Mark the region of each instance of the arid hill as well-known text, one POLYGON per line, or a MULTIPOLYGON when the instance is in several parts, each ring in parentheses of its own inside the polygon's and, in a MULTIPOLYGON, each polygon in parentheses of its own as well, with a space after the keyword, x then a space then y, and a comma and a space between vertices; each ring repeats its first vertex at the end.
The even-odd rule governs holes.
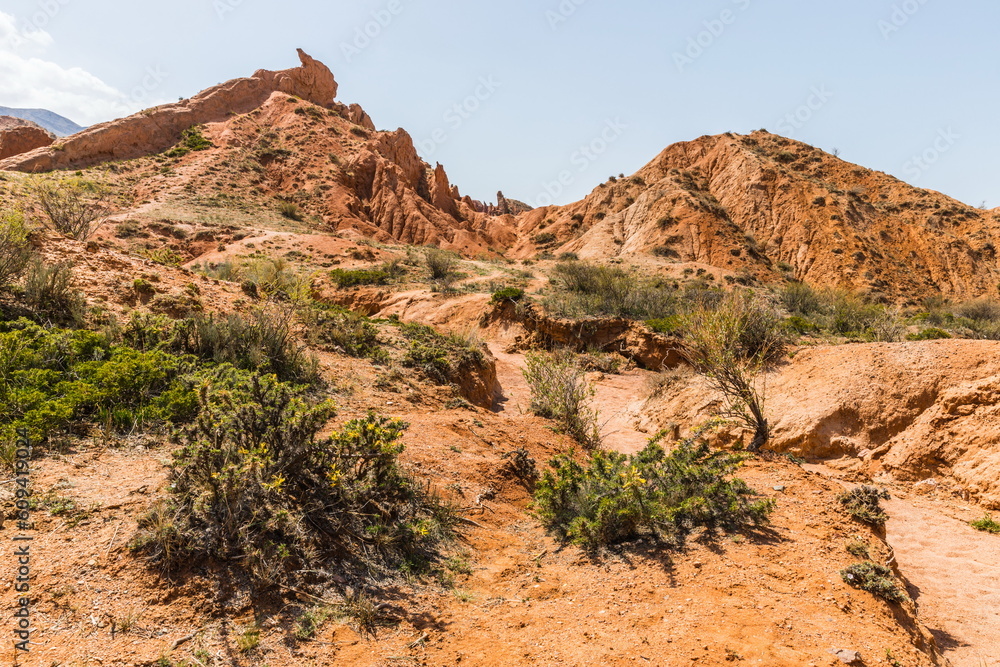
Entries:
MULTIPOLYGON (((166 206, 174 209, 188 207, 190 195, 223 200, 230 206, 277 209, 281 202, 299 207, 308 224, 326 231, 340 230, 376 240, 446 247, 472 256, 515 243, 511 216, 500 217, 501 210, 459 195, 441 164, 432 167, 422 160, 405 130, 377 131, 371 117, 357 104, 348 105, 334 100, 338 87, 329 69, 300 51, 302 66, 279 72, 260 70, 251 77, 226 82, 179 103, 161 106, 132 116, 93 127, 58 144, 0 162, 0 169, 35 172, 85 167, 109 162, 116 173, 124 174, 135 189, 140 207, 130 213, 138 217, 166 206)), ((503 212, 523 209, 516 201, 503 212)))
POLYGON ((55 139, 54 135, 38 125, 30 121, 10 116, 0 116, 0 159, 21 154, 38 148, 50 145, 55 139))
POLYGON ((585 200, 563 207, 546 207, 519 217, 520 242, 514 254, 521 257, 536 254, 539 233, 552 240, 548 250, 572 251, 584 258, 634 257, 652 254, 670 261, 701 263, 770 281, 784 274, 820 286, 835 286, 881 294, 895 301, 915 301, 935 293, 959 299, 995 294, 1000 280, 996 250, 1000 237, 1000 216, 995 212, 976 209, 936 192, 914 188, 889 175, 854 165, 805 144, 760 131, 747 136, 727 134, 672 145, 632 177, 603 182, 585 200))
POLYGON ((260 70, 250 77, 233 80, 206 90, 190 99, 146 110, 123 119, 100 124, 71 136, 56 147, 39 150, 0 163, 0 169, 34 172, 84 167, 109 161, 139 157, 167 149, 179 140, 183 131, 194 125, 223 120, 232 115, 248 112, 260 106, 274 92, 298 96, 322 105, 331 105, 337 92, 337 85, 331 71, 299 49, 300 67, 276 72, 260 70))
POLYGON ((239 208, 248 203, 274 209, 276 199, 298 204, 311 227, 347 232, 385 242, 442 246, 473 257, 486 252, 524 258, 546 253, 572 252, 585 259, 625 258, 676 268, 707 268, 734 279, 773 282, 789 277, 822 287, 844 287, 897 303, 915 303, 932 294, 960 300, 995 294, 1000 280, 996 249, 1000 239, 1000 212, 975 209, 939 193, 915 188, 890 176, 848 163, 813 147, 761 131, 748 136, 725 134, 672 145, 635 175, 606 181, 580 202, 534 210, 499 193, 495 206, 462 197, 441 166, 424 163, 405 130, 379 131, 360 105, 334 101, 339 87, 327 67, 300 51, 301 66, 277 72, 264 71, 211 88, 191 98, 87 129, 61 142, 0 161, 0 169, 37 172, 117 162, 135 181, 141 215, 152 210, 141 204, 179 205, 192 193, 208 199, 223 193, 239 208), (193 126, 214 144, 206 150, 161 153, 176 145, 193 126), (120 161, 153 157, 158 168, 148 171, 120 161))
MULTIPOLYGON (((16 318, 72 323, 81 346, 104 336, 108 343, 71 360, 75 374, 26 368, 0 377, 0 394, 32 398, 19 383, 33 383, 39 415, 70 392, 78 410, 39 439, 32 462, 35 654, 50 664, 223 664, 728 665, 973 665, 997 654, 997 538, 968 525, 1000 504, 997 451, 998 343, 974 339, 969 318, 900 324, 895 341, 908 332, 956 339, 854 344, 866 335, 809 328, 768 378, 765 408, 774 430, 767 451, 712 479, 738 474, 760 498, 775 502, 769 525, 730 523, 733 507, 677 542, 646 530, 585 550, 542 522, 538 494, 554 456, 583 451, 535 402, 534 355, 558 348, 572 357, 578 415, 595 411, 604 452, 635 454, 662 428, 671 442, 718 414, 721 397, 683 364, 682 336, 636 314, 558 313, 560 252, 621 264, 621 282, 659 294, 671 291, 630 278, 644 273, 669 277, 678 298, 721 294, 707 283, 786 280, 863 289, 902 303, 940 292, 958 299, 995 292, 997 217, 770 134, 709 137, 671 147, 635 176, 612 180, 579 204, 535 210, 498 192, 496 205, 461 196, 442 166, 424 163, 405 130, 381 131, 361 106, 336 101, 337 84, 326 67, 301 53, 302 67, 231 81, 186 100, 88 130, 57 145, 8 160, 1 167, 54 173, 4 173, 0 181, 2 206, 22 211, 32 233, 9 235, 32 248, 0 292, 0 339, 31 367, 50 360, 21 355, 23 339, 50 333, 16 318), (207 485, 253 482, 298 513, 300 458, 275 477, 255 467, 282 447, 262 447, 240 472, 205 448, 204 465, 173 454, 194 446, 191 421, 231 363, 258 378, 286 356, 317 378, 302 402, 330 398, 338 408, 321 426, 337 432, 372 412, 407 422, 399 468, 448 504, 456 536, 409 560, 350 562, 350 555, 397 544, 393 526, 428 535, 434 524, 384 519, 361 530, 325 530, 319 546, 353 534, 328 560, 292 560, 279 524, 256 532, 255 549, 168 560, 174 537, 210 536, 215 529, 190 521, 211 493, 183 495, 177 474, 200 464, 207 485), (40 187, 114 212, 99 230, 59 233, 40 187), (888 527, 846 510, 840 494, 857 483, 876 483, 892 491, 888 527), (276 551, 276 585, 250 583, 256 548, 276 551), (147 359, 149 395, 101 378, 139 377, 127 363, 147 359), (154 382, 170 362, 185 376, 169 393, 154 382)), ((738 444, 742 434, 731 423, 705 437, 725 449, 738 444)), ((255 519, 286 516, 235 491, 255 519)), ((313 490, 342 485, 339 467, 324 467, 313 490)), ((0 539, 12 540, 20 528, 9 512, 0 519, 0 539)), ((635 469, 627 479, 625 501, 647 484, 635 469)), ((579 504, 597 504, 611 494, 581 489, 579 504)), ((16 488, 0 484, 0 506, 14 507, 16 488)), ((314 515, 351 516, 323 500, 314 515)), ((312 531, 305 517, 293 529, 312 531)))

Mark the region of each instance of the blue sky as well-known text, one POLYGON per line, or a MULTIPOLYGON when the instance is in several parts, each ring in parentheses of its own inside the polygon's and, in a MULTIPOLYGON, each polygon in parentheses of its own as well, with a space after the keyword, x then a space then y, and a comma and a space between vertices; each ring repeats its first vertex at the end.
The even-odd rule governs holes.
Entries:
POLYGON ((270 1, 262 0, 174 0, 167 4, 109 0, 6 0, 0 14, 0 106, 44 106, 86 124, 175 99, 260 68, 279 69, 296 65, 294 49, 299 46, 332 68, 340 84, 340 100, 361 103, 381 129, 407 128, 427 161, 442 163, 463 193, 493 201, 496 190, 533 204, 576 201, 611 174, 634 172, 669 144, 709 134, 765 128, 841 154, 843 158, 946 193, 972 205, 1000 206, 999 45, 1000 5, 986 0, 853 0, 833 2, 761 0, 662 1, 556 0, 450 3, 439 0, 270 1))

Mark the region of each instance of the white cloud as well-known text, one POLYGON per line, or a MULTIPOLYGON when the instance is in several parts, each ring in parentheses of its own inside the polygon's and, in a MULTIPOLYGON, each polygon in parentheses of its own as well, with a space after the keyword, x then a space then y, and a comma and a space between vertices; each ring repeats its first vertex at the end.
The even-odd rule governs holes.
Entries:
POLYGON ((0 12, 0 106, 23 108, 44 108, 65 116, 78 123, 87 125, 128 115, 159 102, 151 98, 152 91, 141 87, 129 95, 105 83, 92 74, 78 67, 66 68, 59 64, 44 59, 45 50, 54 42, 50 34, 27 21, 19 23, 12 15, 0 12))

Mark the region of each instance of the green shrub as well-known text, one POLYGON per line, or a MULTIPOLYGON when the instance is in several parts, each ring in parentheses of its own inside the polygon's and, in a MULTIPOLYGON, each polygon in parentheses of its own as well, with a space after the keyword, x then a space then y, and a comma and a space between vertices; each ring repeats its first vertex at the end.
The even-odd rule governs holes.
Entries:
POLYGON ((394 566, 409 558, 427 558, 437 541, 449 534, 453 515, 397 465, 405 423, 372 415, 349 422, 328 438, 320 439, 317 434, 336 413, 332 403, 307 401, 298 390, 269 376, 260 376, 222 366, 203 386, 199 396, 200 413, 194 425, 183 432, 184 447, 176 453, 171 472, 170 498, 141 518, 133 546, 171 570, 208 558, 242 569, 255 584, 264 586, 300 580, 304 570, 317 571, 342 561, 357 561, 372 567, 394 566))
POLYGON ((978 323, 989 322, 1000 322, 1000 302, 987 298, 972 301, 959 305, 955 310, 955 315, 959 317, 966 318, 978 323))
POLYGON ((179 268, 184 261, 184 257, 169 247, 154 249, 148 249, 143 254, 149 259, 155 263, 174 268, 179 268))
POLYGON ((22 215, 18 213, 0 213, 0 290, 9 283, 19 278, 29 263, 32 253, 24 220, 22 215))
POLYGON ((352 270, 336 269, 330 272, 332 280, 341 288, 346 288, 364 285, 386 285, 406 273, 405 268, 398 261, 388 262, 376 268, 356 269, 352 270))
POLYGON ((318 308, 310 319, 310 331, 321 343, 354 357, 369 358, 380 363, 388 362, 388 353, 379 337, 378 329, 369 318, 342 308, 318 308))
POLYGON ((674 313, 677 307, 676 289, 652 280, 645 279, 619 267, 603 266, 580 261, 558 263, 553 271, 552 281, 557 290, 545 300, 545 307, 556 315, 567 317, 578 317, 607 316, 643 320, 661 318, 674 313))
POLYGON ((508 302, 517 303, 525 298, 525 293, 523 289, 512 287, 504 287, 493 292, 491 300, 491 303, 498 304, 508 302))
POLYGON ((557 242, 557 236, 553 233, 547 232, 535 235, 533 239, 534 244, 539 246, 548 245, 557 242))
POLYGON ((646 320, 645 324, 652 332, 669 335, 680 335, 683 331, 683 319, 679 316, 674 315, 664 318, 646 320))
POLYGON ((822 300, 815 290, 806 283, 798 282, 789 282, 782 290, 780 294, 781 300, 786 309, 791 313, 806 316, 819 312, 822 307, 822 300))
POLYGON ((782 151, 777 154, 775 159, 779 162, 785 164, 793 162, 798 158, 794 153, 787 151, 782 151))
POLYGON ((354 270, 334 269, 330 274, 332 281, 341 288, 346 288, 365 285, 386 285, 391 281, 392 277, 388 272, 376 269, 358 269, 354 270))
POLYGON ((867 485, 863 485, 837 495, 837 499, 852 516, 866 523, 877 526, 881 526, 890 518, 882 508, 879 501, 891 498, 888 491, 867 485))
POLYGON ((282 380, 312 384, 319 383, 318 361, 295 341, 291 328, 293 315, 290 311, 278 312, 259 309, 246 318, 237 314, 223 316, 195 314, 177 323, 173 348, 182 353, 195 355, 204 360, 220 364, 227 363, 243 369, 272 373, 282 380))
POLYGON ((154 287, 148 280, 142 278, 138 278, 133 281, 133 288, 136 293, 143 295, 151 295, 156 293, 156 289, 154 287))
POLYGON ((797 316, 790 316, 784 320, 784 326, 790 331, 800 335, 805 335, 820 332, 820 326, 805 317, 797 316))
POLYGON ((460 383, 464 375, 485 362, 480 343, 464 339, 456 335, 444 335, 425 325, 414 323, 403 323, 399 329, 409 342, 409 346, 402 359, 402 366, 418 369, 431 380, 440 384, 460 383))
MULTIPOLYGON (((251 285, 256 292, 265 297, 290 300, 297 303, 306 300, 311 290, 311 282, 308 277, 296 273, 285 259, 270 257, 252 257, 228 269, 233 272, 232 279, 251 285)), ((227 268, 223 265, 218 270, 223 272, 227 268)))
POLYGON ((869 340, 885 342, 896 342, 902 338, 903 328, 897 313, 879 304, 867 302, 858 295, 843 291, 837 291, 830 296, 830 328, 833 333, 849 337, 859 337, 869 340))
POLYGON ((165 153, 166 157, 179 158, 193 151, 202 151, 213 147, 213 144, 202 133, 200 126, 192 126, 182 132, 181 139, 179 143, 165 153))
POLYGON ((726 295, 717 307, 697 307, 684 316, 682 327, 685 346, 682 352, 696 371, 707 378, 715 389, 723 396, 724 406, 721 415, 735 420, 754 434, 749 447, 750 451, 757 451, 767 444, 770 436, 770 427, 765 413, 764 394, 757 381, 760 375, 783 355, 788 339, 780 317, 772 305, 761 297, 749 292, 733 292, 726 295))
POLYGON ((85 433, 91 423, 119 433, 129 433, 139 428, 190 417, 195 396, 183 377, 194 368, 190 360, 160 351, 143 352, 126 346, 113 345, 105 335, 82 330, 46 329, 24 319, 0 326, 0 441, 10 443, 17 428, 25 428, 34 442, 42 444, 59 432, 85 433))
POLYGON ((970 525, 977 530, 994 534, 1000 534, 1000 523, 993 519, 991 515, 987 514, 982 519, 970 522, 970 525))
POLYGON ((743 480, 731 477, 745 459, 741 455, 711 451, 705 442, 683 441, 669 454, 660 443, 664 436, 660 434, 651 440, 644 450, 633 456, 599 450, 593 451, 584 463, 577 462, 572 453, 555 458, 539 482, 535 494, 536 512, 544 524, 561 538, 592 549, 644 536, 672 545, 681 545, 688 534, 696 528, 735 530, 766 524, 775 501, 754 499, 756 495, 743 480))
POLYGON ((841 571, 841 576, 845 583, 851 586, 871 593, 887 601, 899 603, 909 600, 908 596, 900 589, 895 580, 892 572, 888 567, 868 561, 857 563, 841 571))
POLYGON ((924 329, 917 333, 911 333, 906 336, 906 340, 911 341, 922 341, 944 339, 949 339, 953 337, 948 332, 938 328, 931 327, 924 329))
POLYGON ((858 541, 852 541, 845 546, 848 553, 864 560, 870 560, 870 555, 868 547, 864 542, 858 541))
POLYGON ((601 439, 597 411, 590 406, 594 391, 575 355, 567 350, 560 350, 554 353, 529 353, 526 357, 526 366, 523 373, 531 391, 531 410, 538 416, 554 420, 565 433, 587 448, 599 447, 601 439))

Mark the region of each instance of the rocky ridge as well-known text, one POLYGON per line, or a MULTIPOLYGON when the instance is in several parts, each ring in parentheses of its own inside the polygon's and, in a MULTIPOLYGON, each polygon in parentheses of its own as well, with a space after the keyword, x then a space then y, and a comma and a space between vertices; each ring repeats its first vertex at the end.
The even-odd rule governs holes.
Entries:
POLYGON ((0 116, 0 160, 52 144, 55 139, 54 135, 33 122, 10 116, 0 116))
POLYGON ((556 238, 549 251, 574 252, 584 259, 655 256, 666 262, 699 263, 770 282, 788 276, 822 287, 839 287, 872 293, 894 301, 913 302, 936 293, 959 300, 995 294, 1000 280, 996 249, 1000 239, 1000 218, 995 211, 980 210, 936 192, 915 188, 889 175, 852 164, 802 143, 760 131, 748 136, 724 134, 671 145, 635 175, 605 181, 582 201, 567 206, 542 208, 518 217, 521 240, 513 255, 526 258, 540 251, 533 239, 543 232, 556 238))

